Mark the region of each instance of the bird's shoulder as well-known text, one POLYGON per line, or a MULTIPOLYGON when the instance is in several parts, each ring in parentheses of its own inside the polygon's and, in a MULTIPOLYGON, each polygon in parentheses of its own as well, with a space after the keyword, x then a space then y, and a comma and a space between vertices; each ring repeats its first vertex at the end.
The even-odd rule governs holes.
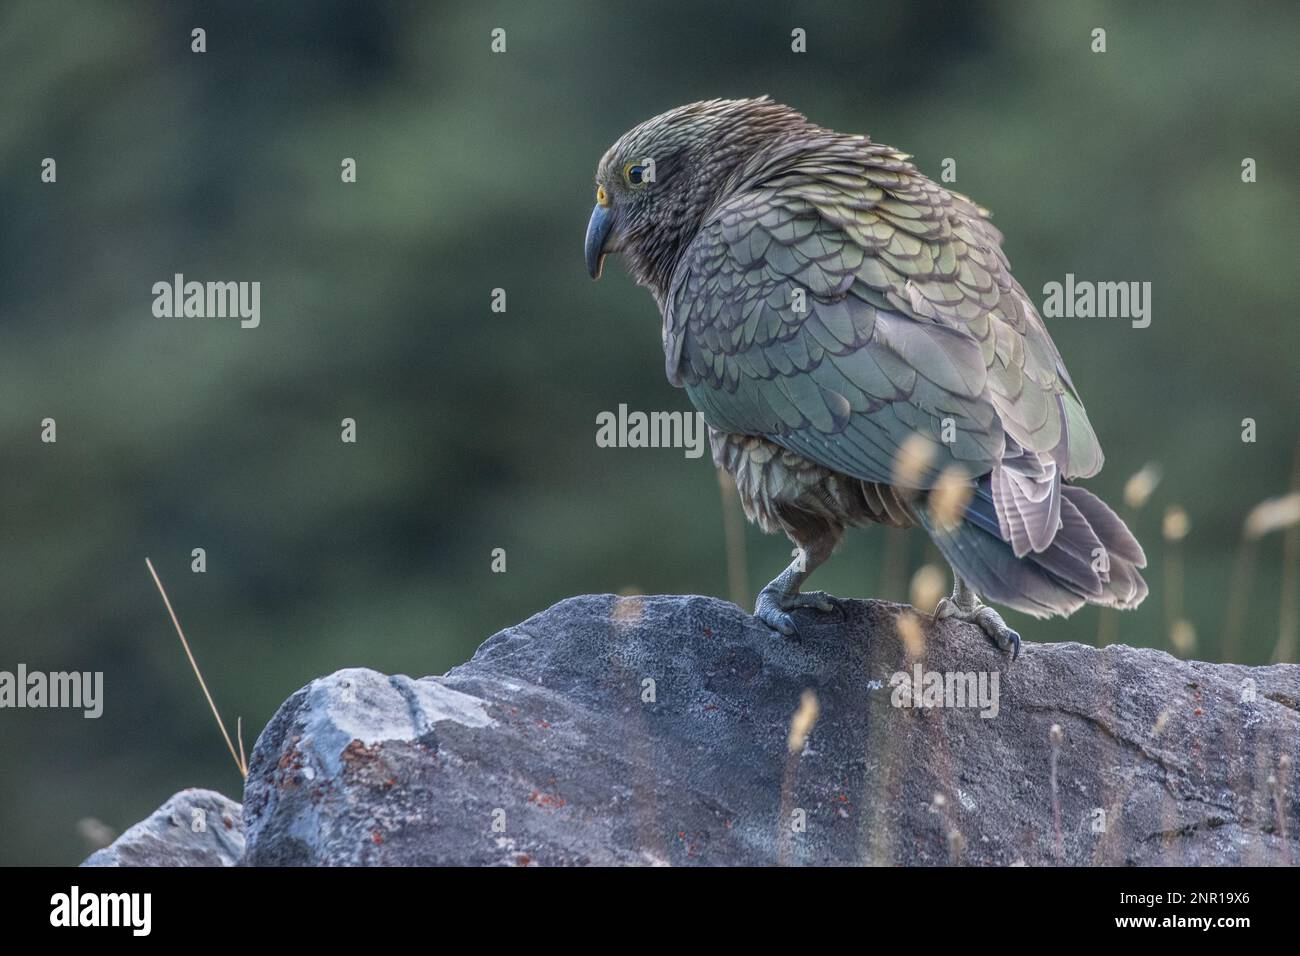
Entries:
MULTIPOLYGON (((862 137, 824 131, 818 135, 779 139, 738 167, 703 218, 695 239, 685 248, 672 288, 676 289, 694 273, 706 276, 716 267, 766 273, 773 281, 790 280, 819 295, 843 295, 856 283, 866 295, 904 315, 953 324, 976 321, 999 308, 1006 293, 1017 287, 1002 247, 1003 238, 986 209, 960 193, 944 188, 920 172, 905 153, 862 137)), ((1015 308, 1004 318, 1021 327, 1025 316, 1015 308)))

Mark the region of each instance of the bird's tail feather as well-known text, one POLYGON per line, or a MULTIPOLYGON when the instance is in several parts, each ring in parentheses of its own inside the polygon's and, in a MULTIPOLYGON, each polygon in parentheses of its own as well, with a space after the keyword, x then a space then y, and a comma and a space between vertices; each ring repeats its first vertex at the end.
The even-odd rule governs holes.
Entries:
POLYGON ((988 476, 982 479, 960 525, 954 530, 941 529, 925 507, 918 507, 918 517, 947 560, 975 591, 987 600, 1038 617, 1067 616, 1086 603, 1125 609, 1138 606, 1149 590, 1138 570, 1147 564, 1141 546, 1121 520, 1103 501, 1081 487, 1061 484, 1061 525, 1046 549, 1017 558, 1011 544, 1001 537, 988 476))

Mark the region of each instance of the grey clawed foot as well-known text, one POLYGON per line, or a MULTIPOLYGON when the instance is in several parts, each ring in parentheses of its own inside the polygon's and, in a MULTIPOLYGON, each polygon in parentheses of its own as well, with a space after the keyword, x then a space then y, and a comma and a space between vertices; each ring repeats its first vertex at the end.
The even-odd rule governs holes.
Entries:
POLYGON ((952 617, 975 625, 981 628, 1003 652, 1011 652, 1012 663, 1018 659, 1021 647, 1021 636, 1007 625, 1000 614, 993 608, 977 602, 969 609, 963 610, 951 598, 945 597, 939 601, 934 612, 935 619, 952 617))
POLYGON ((825 613, 834 610, 836 599, 824 592, 818 591, 786 593, 770 584, 759 593, 755 608, 755 615, 771 628, 788 637, 798 637, 798 627, 789 611, 801 608, 825 613))

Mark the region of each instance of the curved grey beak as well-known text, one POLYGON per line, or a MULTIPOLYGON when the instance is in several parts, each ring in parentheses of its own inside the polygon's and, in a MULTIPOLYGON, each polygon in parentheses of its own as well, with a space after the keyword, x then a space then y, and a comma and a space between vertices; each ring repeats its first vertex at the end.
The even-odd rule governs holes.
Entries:
POLYGON ((605 244, 613 222, 613 211, 611 207, 597 204, 594 208, 587 229, 585 243, 585 258, 589 274, 592 279, 598 279, 601 275, 605 253, 605 244))

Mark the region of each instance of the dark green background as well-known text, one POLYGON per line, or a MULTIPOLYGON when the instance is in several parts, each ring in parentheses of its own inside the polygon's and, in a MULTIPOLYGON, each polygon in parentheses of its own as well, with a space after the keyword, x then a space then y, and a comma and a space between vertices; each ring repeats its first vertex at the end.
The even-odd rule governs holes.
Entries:
MULTIPOLYGON (((1297 22, 1295 4, 917 3, 227 3, 31 2, 0 6, 0 668, 104 670, 107 711, 97 722, 69 712, 0 711, 0 863, 72 863, 86 853, 74 824, 91 815, 121 829, 185 786, 211 786, 238 798, 240 785, 142 562, 154 559, 227 720, 243 715, 248 746, 279 703, 308 680, 347 665, 425 676, 462 662, 486 636, 572 594, 626 589, 727 594, 720 501, 713 468, 676 450, 598 450, 593 439, 599 410, 687 408, 663 377, 657 310, 613 259, 599 285, 585 277, 581 249, 596 160, 619 133, 644 118, 691 99, 770 93, 824 124, 906 149, 932 177, 954 156, 959 188, 993 210, 1017 276, 1037 302, 1045 281, 1077 278, 1153 282, 1153 325, 1140 331, 1119 320, 1049 320, 1108 454, 1106 470, 1089 486, 1118 506, 1125 480, 1148 460, 1162 464, 1166 479, 1132 524, 1150 554, 1151 599, 1118 623, 1121 641, 1165 647, 1163 509, 1176 502, 1190 513, 1185 590, 1201 658, 1218 659, 1228 579, 1245 512, 1287 489, 1297 438, 1297 22), (153 318, 151 285, 178 272, 195 279, 261 281, 263 324, 153 318), (191 27, 208 29, 208 53, 189 53, 191 27), (508 550, 508 574, 489 573, 491 548, 508 550), (342 417, 358 419, 358 444, 339 442, 342 417), (340 183, 342 157, 358 159, 359 183, 340 183), (1108 53, 1089 52, 1092 27, 1108 29, 1108 53), (43 157, 57 158, 58 184, 39 183, 43 157), (189 572, 191 548, 207 548, 208 573, 189 572), (508 53, 489 52, 490 29, 508 30, 508 53), (1242 157, 1259 161, 1259 183, 1240 182, 1242 157), (808 54, 789 52, 794 26, 808 30, 808 54), (39 442, 39 422, 57 419, 58 444, 39 442), (1243 445, 1239 422, 1255 417, 1260 441, 1243 445), (508 313, 489 311, 492 288, 508 290, 508 313)), ((1277 639, 1281 538, 1262 541, 1241 661, 1267 661, 1277 639)), ((814 581, 839 595, 882 595, 884 535, 859 532, 814 581)), ((1089 608, 1066 622, 1011 621, 1032 640, 1097 640, 1099 612, 1089 608)), ((747 530, 750 595, 786 562, 789 544, 747 530)), ((919 531, 908 538, 903 583, 927 552, 919 531)))

